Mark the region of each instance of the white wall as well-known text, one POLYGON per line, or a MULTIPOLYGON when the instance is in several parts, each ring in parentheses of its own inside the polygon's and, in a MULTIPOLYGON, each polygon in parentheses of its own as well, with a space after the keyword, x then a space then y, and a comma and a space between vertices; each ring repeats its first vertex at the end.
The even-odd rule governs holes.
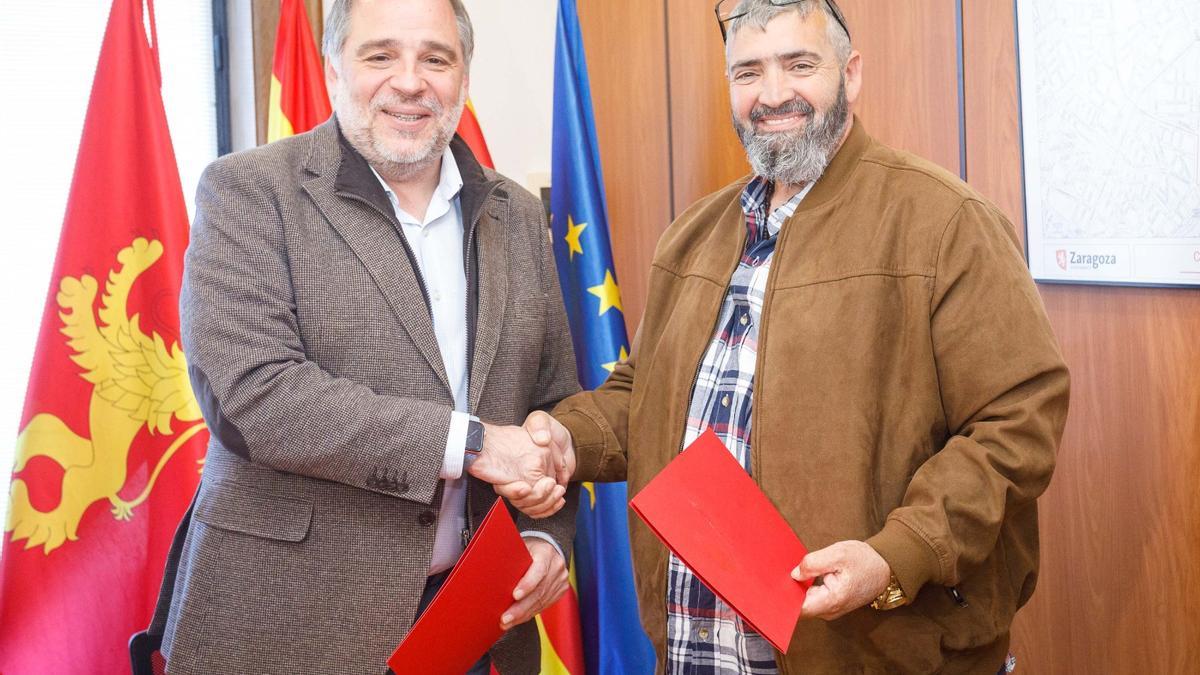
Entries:
POLYGON ((556 7, 556 0, 525 0, 498 2, 494 0, 463 0, 475 26, 476 48, 471 71, 470 94, 482 129, 498 171, 532 189, 549 184, 556 7))
POLYGON ((252 5, 246 0, 226 0, 226 16, 229 42, 228 49, 230 80, 231 145, 234 152, 254 147, 257 142, 257 134, 253 60, 252 5))

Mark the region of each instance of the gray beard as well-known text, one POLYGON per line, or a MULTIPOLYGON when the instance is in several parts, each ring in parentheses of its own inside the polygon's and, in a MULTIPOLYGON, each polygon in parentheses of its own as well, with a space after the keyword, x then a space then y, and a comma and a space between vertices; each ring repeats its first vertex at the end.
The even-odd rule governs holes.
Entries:
POLYGON ((347 103, 337 106, 337 116, 343 132, 349 142, 381 176, 391 180, 404 180, 436 164, 454 136, 466 99, 464 89, 449 116, 443 116, 444 108, 436 99, 407 99, 397 96, 387 100, 371 102, 365 109, 354 106, 348 94, 337 97, 347 103), (436 131, 429 139, 419 146, 408 151, 396 150, 378 136, 371 123, 373 116, 382 109, 399 103, 417 103, 428 109, 438 120, 436 131))
POLYGON ((849 109, 843 77, 834 105, 822 115, 815 115, 815 109, 808 102, 798 98, 777 108, 756 107, 751 113, 749 125, 744 126, 734 117, 733 125, 746 151, 749 163, 756 174, 773 182, 789 185, 800 185, 814 182, 820 178, 839 146, 849 117, 849 109), (755 131, 754 123, 767 114, 801 113, 808 117, 808 121, 803 128, 788 131, 760 133, 755 131))

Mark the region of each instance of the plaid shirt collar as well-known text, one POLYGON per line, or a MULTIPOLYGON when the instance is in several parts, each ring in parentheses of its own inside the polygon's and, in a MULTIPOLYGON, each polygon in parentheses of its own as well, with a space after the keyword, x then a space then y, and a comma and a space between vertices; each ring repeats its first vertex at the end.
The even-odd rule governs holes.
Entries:
POLYGON ((773 213, 768 213, 775 186, 774 182, 760 176, 755 176, 746 186, 741 193, 740 198, 741 207, 746 217, 746 223, 748 230, 747 248, 778 234, 785 220, 792 215, 799 204, 815 184, 811 182, 773 213))
POLYGON ((798 192, 786 202, 768 214, 768 210, 774 190, 774 182, 760 176, 755 176, 746 186, 741 193, 740 198, 741 207, 745 215, 745 222, 747 229, 747 236, 742 258, 744 263, 754 266, 760 264, 766 259, 768 250, 773 250, 774 245, 773 239, 778 235, 787 219, 791 217, 801 202, 812 188, 815 183, 810 183, 798 192))

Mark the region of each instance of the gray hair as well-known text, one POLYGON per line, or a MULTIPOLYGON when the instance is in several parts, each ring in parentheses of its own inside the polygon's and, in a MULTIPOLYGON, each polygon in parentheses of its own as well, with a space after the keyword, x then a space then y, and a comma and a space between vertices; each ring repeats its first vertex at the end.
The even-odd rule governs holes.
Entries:
POLYGON ((735 33, 745 26, 751 26, 764 31, 769 21, 782 13, 790 11, 798 13, 802 19, 808 17, 818 7, 825 13, 827 21, 827 37, 833 48, 840 65, 844 68, 852 54, 852 44, 849 34, 843 29, 826 0, 803 0, 785 5, 774 4, 771 0, 741 0, 731 14, 742 14, 728 23, 726 49, 728 56, 728 45, 732 40, 735 33))
MULTIPOLYGON (((332 6, 327 16, 322 44, 322 53, 336 68, 340 70, 340 57, 348 35, 353 0, 333 0, 332 6)), ((473 56, 474 44, 474 34, 471 20, 462 0, 448 0, 455 14, 465 65, 469 68, 473 56)))

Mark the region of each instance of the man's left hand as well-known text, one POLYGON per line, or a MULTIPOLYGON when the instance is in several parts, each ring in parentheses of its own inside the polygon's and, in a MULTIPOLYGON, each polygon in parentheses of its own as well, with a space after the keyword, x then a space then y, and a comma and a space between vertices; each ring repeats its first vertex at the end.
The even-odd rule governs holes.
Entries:
POLYGON ((516 625, 526 622, 558 600, 565 592, 569 586, 568 573, 563 556, 547 541, 535 538, 525 538, 525 543, 533 559, 532 563, 527 572, 517 585, 513 592, 514 604, 503 613, 501 620, 501 628, 506 631, 516 625))
POLYGON ((836 619, 854 610, 867 605, 887 589, 891 578, 891 567, 871 546, 861 541, 843 541, 807 554, 798 566, 792 572, 792 578, 798 581, 815 580, 814 584, 809 589, 802 607, 801 617, 805 618, 836 619))

